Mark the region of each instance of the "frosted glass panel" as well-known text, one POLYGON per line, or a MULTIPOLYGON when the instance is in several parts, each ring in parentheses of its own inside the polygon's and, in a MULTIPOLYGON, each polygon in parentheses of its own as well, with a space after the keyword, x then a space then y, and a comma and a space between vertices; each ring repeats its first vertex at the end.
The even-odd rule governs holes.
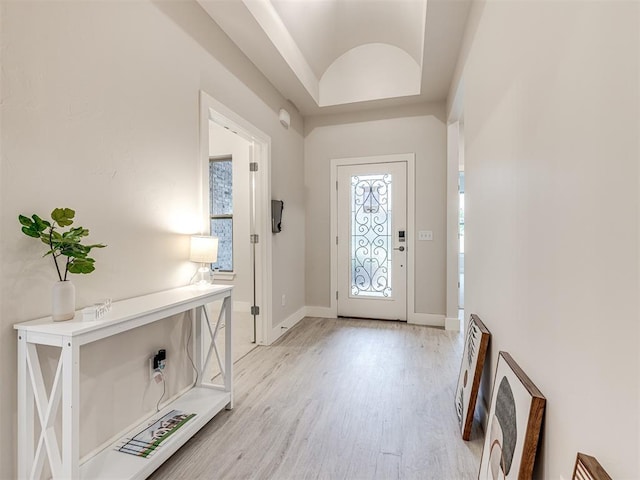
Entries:
POLYGON ((209 167, 209 179, 211 216, 222 215, 231 215, 233 212, 233 197, 232 160, 215 160, 210 162, 209 167))
POLYGON ((222 271, 233 271, 233 190, 232 159, 212 159, 209 163, 209 189, 210 199, 211 235, 219 237, 218 256, 218 261, 212 264, 212 268, 216 268, 222 271))
POLYGON ((212 264, 211 268, 217 268, 221 271, 233 271, 233 220, 230 218, 215 218, 211 220, 211 234, 218 237, 219 241, 218 252, 218 261, 212 264))
POLYGON ((379 175, 351 176, 351 249, 350 253, 352 266, 351 271, 351 295, 355 297, 390 297, 392 292, 391 287, 392 210, 391 199, 391 189, 392 175, 379 175))

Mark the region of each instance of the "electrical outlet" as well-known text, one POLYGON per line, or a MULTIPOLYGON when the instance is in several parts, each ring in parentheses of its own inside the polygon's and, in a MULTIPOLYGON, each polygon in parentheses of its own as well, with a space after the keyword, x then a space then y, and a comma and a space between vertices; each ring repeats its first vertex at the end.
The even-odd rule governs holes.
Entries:
POLYGON ((286 296, 284 293, 281 298, 281 305, 283 308, 286 304, 286 296))
POLYGON ((166 349, 161 349, 156 353, 154 353, 150 360, 150 378, 158 383, 162 380, 162 373, 166 367, 166 349))
POLYGON ((165 368, 166 364, 166 350, 164 349, 160 349, 154 357, 154 369, 157 369, 162 370, 165 368))

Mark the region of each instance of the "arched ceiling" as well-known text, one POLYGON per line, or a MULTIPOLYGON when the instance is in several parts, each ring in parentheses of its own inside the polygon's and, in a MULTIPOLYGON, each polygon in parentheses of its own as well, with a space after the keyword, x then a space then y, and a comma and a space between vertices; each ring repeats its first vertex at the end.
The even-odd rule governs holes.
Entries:
POLYGON ((303 115, 361 110, 380 106, 403 105, 416 102, 445 100, 453 73, 464 30, 470 0, 358 0, 197 0, 204 9, 285 97, 295 104, 303 115))
POLYGON ((419 65, 422 61, 422 51, 424 40, 424 28, 426 16, 426 0, 286 0, 271 0, 272 4, 315 73, 319 79, 334 61, 348 51, 361 45, 377 43, 388 44, 402 49, 414 59, 419 65))

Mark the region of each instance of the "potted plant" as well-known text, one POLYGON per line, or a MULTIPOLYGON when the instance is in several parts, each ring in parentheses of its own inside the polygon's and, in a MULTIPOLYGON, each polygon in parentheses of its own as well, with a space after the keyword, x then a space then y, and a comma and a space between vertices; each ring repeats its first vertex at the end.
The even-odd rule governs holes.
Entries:
POLYGON ((73 319, 75 312, 75 288, 71 282, 67 280, 68 274, 88 274, 95 270, 95 259, 88 257, 93 248, 103 248, 107 245, 100 244, 82 245, 83 239, 89 235, 89 230, 80 226, 71 228, 66 231, 58 231, 57 229, 72 225, 75 214, 74 210, 67 208, 56 208, 51 213, 51 222, 41 218, 35 213, 30 218, 20 214, 18 218, 22 228, 22 232, 30 237, 39 239, 50 248, 43 256, 52 255, 59 281, 53 287, 52 315, 54 321, 59 321, 73 319))

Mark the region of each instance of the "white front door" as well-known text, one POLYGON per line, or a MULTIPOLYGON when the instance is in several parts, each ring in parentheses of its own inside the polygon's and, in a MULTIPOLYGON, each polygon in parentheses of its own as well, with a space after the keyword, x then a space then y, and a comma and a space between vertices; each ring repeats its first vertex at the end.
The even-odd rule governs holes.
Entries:
POLYGON ((338 185, 337 190, 338 253, 337 258, 338 291, 338 316, 398 320, 407 320, 406 286, 407 282, 407 241, 409 237, 407 230, 407 166, 406 162, 379 163, 337 166, 338 185))

